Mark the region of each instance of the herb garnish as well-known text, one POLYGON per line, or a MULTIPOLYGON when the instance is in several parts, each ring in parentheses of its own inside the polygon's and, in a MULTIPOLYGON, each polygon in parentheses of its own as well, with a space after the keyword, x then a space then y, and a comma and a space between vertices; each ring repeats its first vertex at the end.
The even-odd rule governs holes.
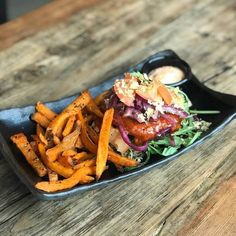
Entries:
POLYGON ((163 139, 150 141, 148 147, 148 152, 150 152, 150 154, 158 154, 164 156, 168 156, 173 154, 177 152, 181 147, 185 147, 189 146, 193 143, 199 138, 203 131, 206 131, 210 125, 210 123, 202 120, 197 120, 195 121, 193 117, 189 117, 185 119, 184 119, 181 124, 182 126, 179 130, 175 132, 168 136, 165 136, 163 139), (175 146, 171 146, 170 138, 172 138, 175 144, 175 146))
POLYGON ((218 114, 221 112, 218 110, 190 110, 188 111, 192 114, 218 114))
POLYGON ((132 72, 130 73, 132 77, 138 78, 141 84, 145 85, 149 85, 152 81, 146 74, 142 74, 139 72, 132 72))

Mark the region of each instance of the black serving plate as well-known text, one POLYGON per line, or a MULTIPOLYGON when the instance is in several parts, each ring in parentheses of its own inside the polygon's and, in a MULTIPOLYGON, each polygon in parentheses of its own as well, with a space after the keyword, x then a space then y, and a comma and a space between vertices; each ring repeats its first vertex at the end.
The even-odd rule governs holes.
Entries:
MULTIPOLYGON (((189 65, 178 57, 172 50, 166 50, 153 55, 135 66, 130 68, 129 71, 139 71, 148 73, 154 68, 165 65, 171 65, 176 66, 183 70, 185 74, 185 79, 177 85, 185 92, 186 92, 193 104, 193 109, 210 110, 221 110, 220 114, 210 115, 203 115, 202 118, 207 121, 212 122, 209 130, 197 141, 190 146, 182 149, 177 153, 168 157, 157 156, 153 156, 146 165, 128 172, 120 173, 114 168, 109 168, 99 181, 84 185, 79 185, 71 189, 52 193, 48 193, 38 190, 34 187, 35 183, 41 180, 35 173, 15 146, 10 140, 10 136, 16 133, 23 132, 27 135, 33 134, 35 131, 35 124, 30 119, 30 114, 34 112, 34 105, 21 108, 16 108, 0 111, 0 151, 9 163, 13 170, 34 195, 40 199, 45 200, 58 199, 67 197, 88 190, 93 189, 107 185, 111 183, 120 181, 129 177, 137 175, 149 170, 154 167, 160 166, 179 156, 193 147, 203 142, 208 137, 217 132, 234 118, 236 114, 236 96, 219 93, 208 88, 201 84, 191 72, 189 65)), ((95 96, 110 88, 116 79, 121 77, 123 73, 108 80, 107 80, 99 85, 90 89, 91 94, 95 96)), ((47 103, 48 106, 57 112, 59 112, 78 95, 76 95, 56 101, 47 103)))

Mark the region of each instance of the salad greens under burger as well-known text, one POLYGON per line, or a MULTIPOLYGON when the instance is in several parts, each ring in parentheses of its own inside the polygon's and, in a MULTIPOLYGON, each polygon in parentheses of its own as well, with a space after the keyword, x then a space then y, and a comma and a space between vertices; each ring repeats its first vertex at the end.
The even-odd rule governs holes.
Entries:
POLYGON ((147 162, 151 155, 156 154, 164 156, 168 156, 177 152, 180 148, 189 146, 201 136, 202 132, 206 131, 211 124, 198 118, 196 114, 191 113, 190 108, 192 104, 187 95, 177 87, 168 86, 164 85, 158 77, 153 78, 139 72, 133 72, 131 73, 125 73, 122 79, 116 80, 112 88, 104 93, 104 99, 99 103, 100 108, 104 111, 112 107, 114 108, 114 114, 109 142, 113 149, 117 152, 127 157, 137 160, 142 165, 147 162))

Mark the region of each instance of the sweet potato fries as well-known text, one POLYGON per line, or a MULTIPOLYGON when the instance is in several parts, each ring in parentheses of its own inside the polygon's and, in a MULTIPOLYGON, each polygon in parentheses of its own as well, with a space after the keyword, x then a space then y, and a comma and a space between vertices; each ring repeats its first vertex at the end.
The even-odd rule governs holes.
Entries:
POLYGON ((117 166, 127 166, 132 167, 138 164, 136 161, 120 155, 112 150, 109 144, 110 131, 112 124, 114 110, 112 108, 108 110, 103 114, 97 106, 98 97, 95 101, 91 96, 88 91, 85 91, 70 104, 59 114, 56 113, 39 101, 35 106, 36 111, 30 118, 36 122, 36 133, 31 136, 32 141, 28 141, 27 137, 22 133, 13 135, 11 139, 16 145, 24 156, 27 161, 41 178, 42 176, 42 181, 36 183, 35 187, 46 192, 53 192, 71 188, 79 184, 87 184, 97 179, 97 181, 101 178, 104 171, 109 168, 109 163, 113 163, 117 166), (101 125, 93 128, 91 123, 97 123, 101 125))

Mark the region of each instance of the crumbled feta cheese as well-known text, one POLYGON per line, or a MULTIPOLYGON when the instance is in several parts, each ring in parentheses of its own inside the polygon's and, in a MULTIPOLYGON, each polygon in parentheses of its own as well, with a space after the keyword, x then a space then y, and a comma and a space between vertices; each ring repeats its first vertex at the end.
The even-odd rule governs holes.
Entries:
POLYGON ((207 131, 209 127, 211 124, 212 123, 208 122, 202 120, 200 121, 194 121, 193 123, 194 127, 198 130, 207 131))
POLYGON ((138 117, 139 121, 142 122, 146 122, 145 116, 143 114, 139 114, 138 117))
POLYGON ((162 108, 164 104, 164 101, 163 100, 157 101, 153 102, 155 101, 148 100, 148 103, 155 106, 155 110, 160 112, 163 113, 163 108, 162 108))
POLYGON ((155 110, 149 107, 148 107, 145 113, 146 114, 144 114, 148 121, 150 118, 151 117, 152 117, 154 113, 155 110))

